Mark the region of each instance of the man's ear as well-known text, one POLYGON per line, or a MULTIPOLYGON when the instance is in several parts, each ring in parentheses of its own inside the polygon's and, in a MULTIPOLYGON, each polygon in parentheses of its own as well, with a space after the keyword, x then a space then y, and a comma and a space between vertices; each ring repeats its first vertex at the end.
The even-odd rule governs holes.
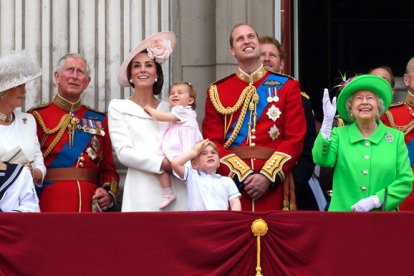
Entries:
POLYGON ((233 47, 231 47, 230 50, 231 55, 234 57, 235 57, 235 52, 233 47))
POLYGON ((55 85, 56 84, 60 83, 59 82, 60 73, 56 71, 53 73, 55 85))
POLYGON ((409 86, 409 80, 408 75, 406 72, 403 76, 403 78, 404 82, 407 87, 409 86))
POLYGON ((280 71, 282 74, 285 66, 285 61, 283 60, 281 60, 280 65, 280 71))

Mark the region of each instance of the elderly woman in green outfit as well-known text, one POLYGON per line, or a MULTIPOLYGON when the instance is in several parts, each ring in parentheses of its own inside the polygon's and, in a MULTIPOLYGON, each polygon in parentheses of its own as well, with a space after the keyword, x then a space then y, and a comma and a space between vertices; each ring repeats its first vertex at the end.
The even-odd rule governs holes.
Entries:
POLYGON ((329 211, 350 211, 363 212, 377 210, 389 211, 398 209, 399 204, 410 194, 414 178, 409 161, 407 148, 404 141, 404 136, 402 132, 385 126, 378 118, 389 108, 392 97, 392 90, 387 81, 380 77, 372 75, 360 75, 346 82, 339 95, 337 103, 340 116, 351 124, 345 126, 332 129, 332 123, 336 110, 336 97, 330 102, 328 90, 324 89, 323 106, 324 117, 320 132, 316 140, 312 151, 314 162, 324 167, 334 167, 332 194, 329 211))

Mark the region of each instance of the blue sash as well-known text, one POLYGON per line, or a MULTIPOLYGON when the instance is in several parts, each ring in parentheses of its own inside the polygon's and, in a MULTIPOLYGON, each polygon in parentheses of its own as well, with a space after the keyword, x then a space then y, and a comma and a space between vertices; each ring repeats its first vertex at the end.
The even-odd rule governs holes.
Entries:
MULTIPOLYGON (((70 149, 69 144, 69 139, 67 142, 56 156, 55 158, 47 168, 71 168, 77 161, 80 154, 85 150, 89 143, 93 135, 82 130, 75 129, 74 136, 74 143, 70 149)), ((102 122, 105 117, 103 114, 98 113, 88 110, 83 117, 84 118, 93 118, 102 122)), ((48 181, 44 182, 42 188, 44 188, 54 183, 54 181, 48 181)), ((82 118, 78 119, 82 120, 82 118)))
POLYGON ((414 139, 413 139, 407 144, 409 158, 410 160, 410 162, 411 168, 414 164, 414 139))
MULTIPOLYGON (((259 96, 259 101, 256 107, 257 116, 257 120, 258 120, 269 103, 267 101, 268 94, 267 92, 267 88, 272 88, 276 87, 279 92, 280 93, 281 87, 285 84, 288 79, 289 78, 284 76, 271 74, 264 80, 257 89, 257 92, 259 96)), ((247 138, 248 132, 248 124, 250 117, 251 111, 247 110, 243 123, 239 132, 231 146, 239 146, 247 138)), ((226 140, 229 138, 237 123, 237 119, 232 126, 232 128, 226 136, 226 140)))

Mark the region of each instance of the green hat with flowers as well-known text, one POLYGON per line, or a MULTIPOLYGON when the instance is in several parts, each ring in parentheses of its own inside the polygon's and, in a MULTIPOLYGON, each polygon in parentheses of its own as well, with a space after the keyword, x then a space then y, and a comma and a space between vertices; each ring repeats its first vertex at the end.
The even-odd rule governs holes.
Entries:
POLYGON ((384 112, 388 109, 391 103, 392 99, 392 89, 390 85, 384 78, 374 75, 367 74, 363 74, 355 77, 344 82, 341 86, 342 88, 337 101, 337 107, 339 115, 346 121, 351 122, 352 120, 349 115, 346 107, 346 103, 349 98, 355 93, 362 90, 367 90, 372 92, 382 99, 384 103, 384 112))

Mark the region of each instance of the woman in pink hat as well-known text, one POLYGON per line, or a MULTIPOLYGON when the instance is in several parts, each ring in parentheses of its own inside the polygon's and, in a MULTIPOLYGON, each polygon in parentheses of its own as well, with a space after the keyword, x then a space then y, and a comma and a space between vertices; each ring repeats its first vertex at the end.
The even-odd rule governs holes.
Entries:
MULTIPOLYGON (((125 59, 121 66, 118 79, 122 87, 133 87, 133 95, 128 99, 113 99, 108 106, 109 128, 112 143, 118 158, 122 164, 128 167, 123 192, 122 211, 159 211, 161 188, 156 175, 165 172, 171 172, 171 165, 168 159, 156 153, 160 147, 162 134, 168 126, 168 122, 159 122, 155 120, 144 110, 144 106, 150 106, 166 113, 170 110, 168 102, 160 100, 157 96, 161 94, 163 83, 163 73, 161 64, 168 59, 175 45, 176 38, 173 32, 160 32, 149 37, 138 44, 125 59)), ((181 200, 170 203, 163 211, 187 210, 187 191, 184 183, 176 178, 172 180, 174 191, 181 200)))

